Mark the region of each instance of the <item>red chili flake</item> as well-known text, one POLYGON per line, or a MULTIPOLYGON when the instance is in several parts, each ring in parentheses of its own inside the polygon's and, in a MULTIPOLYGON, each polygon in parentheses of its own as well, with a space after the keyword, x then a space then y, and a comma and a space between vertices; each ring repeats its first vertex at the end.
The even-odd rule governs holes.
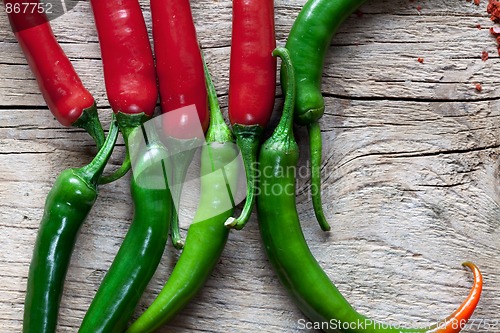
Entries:
POLYGON ((424 62, 424 58, 420 57, 416 60, 420 63, 423 63, 424 62))
POLYGON ((487 61, 489 57, 489 55, 487 51, 483 51, 481 57, 482 61, 487 61))
MULTIPOLYGON (((500 57, 500 46, 498 46, 497 49, 497 51, 500 57)), ((497 40, 498 43, 500 43, 499 38, 500 40, 500 36, 497 40)))
POLYGON ((481 30, 482 28, 480 24, 477 24, 476 27, 477 29, 481 30))
POLYGON ((476 91, 480 92, 482 91, 482 87, 480 83, 476 83, 475 86, 476 91))
POLYGON ((419 10, 419 13, 422 9, 422 8, 419 4, 416 8, 418 12, 419 10))
POLYGON ((480 2, 480 0, 474 0, 474 4, 478 6, 479 6, 480 2))
POLYGON ((493 22, 495 22, 500 23, 500 2, 497 0, 489 0, 489 2, 487 8, 487 12, 491 15, 490 18, 493 22))

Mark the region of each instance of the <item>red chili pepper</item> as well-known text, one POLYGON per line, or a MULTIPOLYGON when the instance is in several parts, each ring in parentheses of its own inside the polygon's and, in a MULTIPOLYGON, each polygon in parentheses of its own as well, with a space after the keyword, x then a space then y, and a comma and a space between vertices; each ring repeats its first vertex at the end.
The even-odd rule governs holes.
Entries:
MULTIPOLYGON (((201 136, 200 125, 203 132, 207 130, 209 122, 208 101, 202 55, 198 43, 189 0, 150 0, 154 45, 156 60, 156 68, 158 77, 162 112, 169 114, 163 117, 163 126, 165 134, 170 137, 167 144, 173 159, 172 197, 177 208, 179 205, 182 187, 187 170, 200 143, 201 136), (193 112, 193 104, 197 112, 193 112)), ((183 242, 181 238, 178 223, 177 209, 174 209, 171 224, 171 235, 174 246, 179 249, 183 247, 183 242)))
POLYGON ((242 213, 237 219, 229 218, 225 225, 241 229, 249 219, 254 203, 254 197, 256 185, 256 164, 258 150, 263 130, 269 120, 273 110, 275 98, 276 74, 276 58, 271 55, 276 46, 274 23, 274 4, 272 0, 233 0, 233 8, 232 37, 230 61, 229 100, 229 117, 244 161, 247 180, 247 197, 242 213))
POLYGON ((203 131, 207 130, 209 121, 208 110, 208 99, 206 91, 203 62, 198 43, 189 0, 150 0, 152 18, 154 46, 156 59, 156 68, 158 76, 162 113, 166 113, 195 104, 198 119, 191 119, 189 114, 176 113, 176 118, 168 117, 169 123, 164 125, 169 135, 179 139, 191 139, 193 133, 190 129, 201 123, 203 131))
MULTIPOLYGON (((11 26, 25 56, 29 66, 36 79, 43 97, 55 118, 64 126, 74 126, 84 128, 95 139, 98 146, 102 146, 104 139, 104 134, 98 117, 94 99, 90 92, 85 88, 70 61, 57 41, 45 14, 34 10, 13 10, 23 4, 23 0, 4 0, 4 2, 11 26)), ((40 3, 35 0, 30 3, 40 3)))
POLYGON ((153 115, 158 97, 158 93, 153 55, 146 26, 140 5, 138 0, 91 0, 91 4, 100 45, 107 95, 110 105, 115 113, 127 147, 127 155, 121 167, 110 176, 100 178, 102 183, 109 183, 121 177, 128 172, 131 164, 128 149, 128 137, 131 131, 153 115))
POLYGON ((130 115, 143 113, 149 117, 153 115, 158 96, 153 56, 146 26, 138 0, 90 0, 94 16, 100 44, 107 95, 110 104, 114 112, 130 115))

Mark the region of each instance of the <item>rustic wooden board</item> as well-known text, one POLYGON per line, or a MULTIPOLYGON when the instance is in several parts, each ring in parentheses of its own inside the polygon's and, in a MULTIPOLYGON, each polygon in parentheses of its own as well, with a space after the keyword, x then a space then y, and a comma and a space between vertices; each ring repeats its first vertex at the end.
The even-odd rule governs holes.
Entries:
MULTIPOLYGON (((362 17, 352 15, 334 39, 326 64, 323 86, 328 110, 321 122, 324 140, 323 189, 326 214, 333 227, 330 233, 320 232, 312 213, 307 180, 300 178, 298 205, 306 237, 314 254, 327 273, 357 310, 373 318, 389 322, 424 325, 446 317, 465 298, 472 283, 472 275, 459 264, 471 259, 483 270, 485 282, 482 300, 474 315, 476 327, 470 327, 466 332, 500 332, 500 212, 499 173, 500 133, 500 64, 495 42, 487 30, 491 25, 484 0, 478 6, 466 1, 443 1, 374 0, 362 7, 362 17), (481 61, 481 52, 489 51, 490 59, 481 61), (475 83, 482 83, 482 92, 475 91, 475 83)), ((91 139, 80 130, 63 128, 50 116, 2 11, 0 22, 0 332, 17 332, 21 331, 24 296, 28 267, 45 197, 59 171, 87 163, 95 152, 91 139)), ((260 242, 257 222, 254 217, 245 230, 232 233, 220 263, 200 295, 161 332, 314 332, 299 325, 304 318, 287 296, 270 267, 260 242)), ((82 229, 73 256, 61 305, 59 332, 75 332, 126 232, 132 213, 127 178, 101 189, 99 200, 82 229)), ((96 97, 107 126, 110 112, 105 93, 99 49, 88 2, 80 2, 72 11, 53 21, 54 31, 86 85, 96 97)), ((200 41, 213 75, 223 108, 227 111, 228 74, 231 25, 231 1, 193 0, 192 5, 200 41)), ((289 30, 304 1, 276 0, 277 44, 284 45, 289 30)), ((169 246, 158 270, 142 299, 136 315, 140 314, 159 291, 179 255, 169 246)), ((297 136, 302 149, 301 165, 307 165, 307 143, 302 129, 298 129, 297 136)), ((111 161, 116 167, 124 155, 121 144, 111 161)), ((150 23, 148 4, 143 1, 146 20, 150 23)), ((276 110, 283 101, 278 93, 276 110)))

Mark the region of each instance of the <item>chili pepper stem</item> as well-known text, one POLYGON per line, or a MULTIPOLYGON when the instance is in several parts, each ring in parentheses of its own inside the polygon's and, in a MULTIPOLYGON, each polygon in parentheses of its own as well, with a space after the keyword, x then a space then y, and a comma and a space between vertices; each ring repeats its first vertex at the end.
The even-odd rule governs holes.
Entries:
POLYGON ((202 56, 206 86, 210 112, 209 115, 209 127, 206 134, 206 139, 205 139, 207 143, 220 142, 218 143, 233 142, 234 140, 234 136, 229 127, 226 123, 223 117, 218 100, 216 90, 203 54, 200 48, 200 52, 202 56))
POLYGON ((180 234, 179 221, 179 216, 178 214, 183 184, 185 180, 188 169, 193 159, 197 149, 200 145, 200 139, 196 138, 192 139, 178 139, 170 137, 168 140, 168 148, 171 154, 170 158, 173 169, 172 181, 170 183, 172 198, 174 205, 174 209, 172 213, 172 218, 170 226, 171 237, 174 247, 179 250, 183 248, 184 242, 180 234))
POLYGON ((146 121, 151 118, 144 113, 132 114, 126 114, 121 112, 117 112, 116 115, 117 121, 125 141, 125 144, 128 145, 128 140, 134 130, 146 121))
POLYGON ((105 176, 101 177, 99 183, 102 184, 108 184, 117 180, 121 178, 127 174, 131 167, 131 163, 129 153, 127 148, 125 154, 125 156, 123 161, 120 167, 110 175, 105 176))
MULTIPOLYGON (((206 134, 206 150, 210 157, 212 167, 212 171, 215 171, 215 166, 212 151, 215 149, 224 150, 228 143, 234 143, 234 136, 231 130, 223 118, 214 84, 202 53, 202 55, 206 86, 210 112, 209 115, 209 127, 206 134), (217 146, 211 146, 211 144, 221 144, 217 146)), ((233 194, 231 190, 231 186, 224 168, 221 168, 225 178, 226 187, 231 198, 234 210, 233 194)), ((194 221, 197 221, 197 216, 195 216, 194 221)))
POLYGON ((100 150, 104 143, 105 137, 103 129, 101 123, 99 119, 97 108, 95 102, 90 108, 84 109, 81 115, 72 125, 76 127, 84 129, 94 140, 97 146, 97 149, 100 150))
MULTIPOLYGON (((224 120, 220 111, 211 111, 215 109, 211 108, 210 115, 210 125, 207 131, 206 138, 206 144, 215 143, 221 143, 234 142, 234 138, 233 134, 231 130, 224 120), (217 113, 217 116, 212 116, 213 113, 217 113)), ((219 107, 217 103, 217 110, 219 107)), ((210 100, 210 94, 209 97, 210 100)))
POLYGON ((107 184, 117 180, 121 178, 126 175, 131 168, 130 154, 129 147, 129 138, 134 130, 143 123, 150 118, 144 113, 134 114, 126 114, 119 111, 116 115, 116 119, 121 132, 124 139, 126 150, 125 154, 126 154, 121 166, 115 171, 110 175, 104 176, 100 178, 99 184, 107 184))
POLYGON ((263 135, 263 128, 259 125, 246 126, 245 125, 233 124, 233 131, 236 138, 236 142, 241 152, 242 157, 245 170, 247 191, 245 204, 238 218, 231 217, 225 222, 225 226, 233 229, 241 230, 246 224, 250 218, 255 202, 255 192, 257 185, 257 156, 259 149, 261 139, 263 135))
POLYGON ((309 135, 310 147, 311 175, 311 194, 313 206, 316 218, 320 226, 323 231, 328 231, 331 229, 324 215, 321 197, 321 174, 322 152, 322 145, 321 130, 318 122, 314 121, 307 126, 309 135))
POLYGON ((96 187, 107 163, 111 155, 118 136, 119 130, 116 120, 115 116, 113 114, 111 124, 108 135, 101 148, 97 154, 94 158, 91 163, 77 170, 81 178, 89 182, 96 187))
POLYGON ((273 56, 279 56, 282 61, 282 66, 284 66, 288 78, 282 116, 276 128, 271 137, 268 141, 280 139, 291 136, 293 140, 293 125, 294 115, 293 111, 295 103, 296 88, 295 87, 295 76, 289 52, 286 48, 278 47, 272 52, 273 56))

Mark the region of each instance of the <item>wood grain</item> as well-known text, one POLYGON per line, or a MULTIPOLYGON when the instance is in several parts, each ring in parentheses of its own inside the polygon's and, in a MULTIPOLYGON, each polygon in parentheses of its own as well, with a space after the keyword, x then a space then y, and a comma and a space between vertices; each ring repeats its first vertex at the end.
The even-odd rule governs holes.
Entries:
MULTIPOLYGON (((307 176, 299 180, 298 206, 306 237, 315 256, 339 289, 361 313, 386 322, 425 325, 446 317, 465 298, 472 283, 471 274, 461 266, 462 261, 473 260, 483 271, 485 282, 482 300, 474 315, 476 326, 482 321, 496 327, 471 327, 465 332, 500 332, 500 195, 499 191, 500 115, 500 64, 495 42, 487 30, 491 25, 484 0, 477 6, 467 1, 443 1, 374 0, 362 7, 362 17, 352 15, 334 39, 326 61, 323 85, 327 111, 321 122, 324 141, 323 190, 326 215, 332 225, 332 232, 322 233, 315 221, 308 192, 307 176), (489 51, 488 61, 481 61, 482 51, 489 51), (475 83, 482 84, 482 92, 475 91, 475 83)), ((7 22, 6 15, 2 11, 0 20, 0 332, 17 332, 21 330, 25 285, 32 248, 43 209, 44 200, 57 174, 65 168, 80 166, 92 159, 95 150, 89 137, 80 130, 61 127, 49 113, 7 22)), ((311 329, 301 329, 299 320, 304 319, 280 285, 265 256, 258 233, 257 222, 254 217, 245 230, 232 233, 219 264, 201 294, 160 332, 316 332, 311 329)), ((90 302, 121 243, 130 222, 132 211, 127 179, 101 188, 99 200, 81 231, 70 266, 60 310, 59 332, 76 332, 90 302)), ((106 98, 98 43, 88 2, 82 1, 71 11, 52 22, 55 33, 85 84, 96 98, 107 126, 110 112, 106 98)), ((193 0, 192 4, 198 35, 225 112, 227 108, 228 76, 231 26, 231 1, 193 0)), ((169 246, 158 270, 142 299, 135 316, 141 313, 160 290, 179 254, 169 246)), ((284 45, 288 32, 304 1, 276 0, 277 44, 284 45)), ((304 129, 296 129, 302 153, 301 166, 307 166, 307 146, 304 129)), ((119 146, 111 162, 116 168, 123 156, 123 144, 119 146)), ((184 234, 189 219, 190 209, 184 209, 183 222, 184 234)), ((145 17, 150 27, 148 2, 142 1, 145 17)), ((278 92, 276 110, 280 109, 283 100, 278 92)))

